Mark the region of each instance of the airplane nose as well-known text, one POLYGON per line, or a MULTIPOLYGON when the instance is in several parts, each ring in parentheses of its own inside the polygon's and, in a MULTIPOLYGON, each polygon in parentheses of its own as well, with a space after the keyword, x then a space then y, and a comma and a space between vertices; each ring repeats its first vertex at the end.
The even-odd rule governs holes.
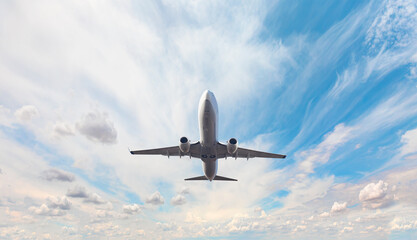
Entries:
POLYGON ((204 91, 202 95, 203 95, 203 98, 207 100, 211 98, 212 92, 208 90, 207 90, 205 91, 204 91))

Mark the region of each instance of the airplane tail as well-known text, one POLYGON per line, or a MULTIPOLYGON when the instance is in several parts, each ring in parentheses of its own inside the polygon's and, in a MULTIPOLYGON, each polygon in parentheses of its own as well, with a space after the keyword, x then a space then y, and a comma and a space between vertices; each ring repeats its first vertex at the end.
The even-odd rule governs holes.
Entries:
MULTIPOLYGON (((216 175, 213 180, 222 181, 239 181, 236 179, 234 179, 221 176, 217 175, 216 175)), ((203 180, 208 180, 206 176, 202 175, 204 176, 200 176, 191 178, 183 179, 186 181, 203 180)))

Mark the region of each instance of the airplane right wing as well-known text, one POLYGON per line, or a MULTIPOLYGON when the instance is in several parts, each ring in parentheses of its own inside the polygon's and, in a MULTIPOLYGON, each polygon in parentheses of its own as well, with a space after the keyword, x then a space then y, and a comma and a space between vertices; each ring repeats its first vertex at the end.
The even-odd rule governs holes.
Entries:
POLYGON ((197 142, 190 145, 190 149, 188 153, 184 153, 180 150, 179 146, 166 147, 162 148, 151 149, 139 150, 129 151, 133 155, 160 155, 169 157, 172 156, 188 156, 198 158, 200 157, 201 147, 200 142, 197 142))
POLYGON ((236 152, 232 155, 228 153, 227 148, 228 147, 224 144, 218 143, 217 154, 219 159, 220 158, 232 157, 237 158, 248 158, 246 159, 258 157, 261 158, 284 158, 287 156, 285 155, 277 154, 253 150, 249 149, 241 148, 239 147, 236 152))

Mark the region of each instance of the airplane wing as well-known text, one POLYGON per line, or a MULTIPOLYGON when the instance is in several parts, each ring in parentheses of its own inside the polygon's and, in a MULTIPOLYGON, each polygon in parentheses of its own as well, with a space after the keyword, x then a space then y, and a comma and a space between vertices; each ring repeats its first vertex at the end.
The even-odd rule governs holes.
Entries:
POLYGON ((228 157, 237 158, 248 158, 246 159, 258 157, 261 158, 285 158, 286 156, 287 155, 276 154, 272 153, 264 152, 248 149, 238 147, 237 151, 232 155, 228 153, 227 148, 228 147, 224 144, 218 143, 218 147, 217 152, 218 158, 224 158, 228 157))
POLYGON ((161 155, 169 157, 172 156, 187 156, 199 158, 201 153, 201 146, 199 142, 197 142, 190 145, 190 149, 188 153, 184 153, 180 150, 179 146, 166 147, 162 148, 139 150, 129 151, 133 155, 161 155))

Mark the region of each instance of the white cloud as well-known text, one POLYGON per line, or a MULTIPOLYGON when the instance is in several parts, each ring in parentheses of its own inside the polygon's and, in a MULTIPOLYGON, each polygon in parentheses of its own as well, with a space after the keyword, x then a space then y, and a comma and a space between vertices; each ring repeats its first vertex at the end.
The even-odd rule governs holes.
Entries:
POLYGON ((412 0, 406 0, 396 1, 386 0, 380 13, 373 22, 367 33, 366 40, 372 47, 387 45, 392 45, 396 47, 402 47, 413 42, 417 33, 415 26, 417 26, 417 3, 412 0))
POLYGON ((369 201, 381 199, 385 197, 387 193, 388 188, 388 184, 383 182, 381 179, 378 183, 371 183, 367 185, 360 191, 359 196, 359 200, 362 201, 369 201))
POLYGON ((183 195, 179 194, 178 194, 172 198, 171 201, 171 205, 175 205, 175 206, 179 205, 183 205, 187 202, 185 197, 183 195))
POLYGON ((22 107, 15 111, 15 117, 19 120, 24 122, 25 121, 29 121, 38 116, 39 116, 39 114, 38 110, 35 106, 31 105, 26 105, 22 107))
POLYGON ((340 203, 336 202, 335 201, 331 209, 331 213, 335 213, 345 211, 347 207, 347 202, 340 203))
POLYGON ((53 208, 53 209, 58 208, 64 210, 68 210, 70 209, 72 204, 71 203, 65 196, 61 196, 63 197, 53 197, 47 198, 47 203, 48 207, 53 208))
POLYGON ((413 129, 408 131, 401 136, 401 141, 403 144, 403 146, 401 148, 401 154, 404 155, 417 152, 417 129, 413 129))
POLYGON ((330 215, 330 213, 328 212, 324 212, 319 215, 321 217, 329 217, 330 215))
POLYGON ((57 181, 72 182, 75 180, 75 176, 73 174, 56 169, 50 169, 43 171, 41 177, 48 181, 57 181))
POLYGON ((76 127, 78 131, 92 141, 104 143, 108 144, 112 144, 116 143, 117 139, 117 132, 114 126, 113 122, 108 119, 108 114, 95 111, 97 112, 90 112, 84 116, 82 120, 76 123, 76 127))
POLYGON ((40 207, 35 207, 33 206, 29 208, 29 211, 33 213, 38 215, 51 216, 62 216, 66 214, 66 212, 58 208, 59 209, 49 208, 46 204, 42 204, 40 207))
POLYGON ((90 193, 87 198, 84 199, 84 202, 96 204, 105 204, 106 202, 101 196, 96 193, 90 193))
POLYGON ((53 131, 56 136, 67 136, 74 135, 74 131, 73 126, 68 123, 64 122, 56 122, 53 127, 53 131))
POLYGON ((62 216, 66 214, 67 210, 71 210, 72 203, 64 196, 60 197, 48 197, 46 201, 48 202, 38 207, 33 206, 28 209, 31 212, 37 215, 52 216, 62 216))
POLYGON ((340 125, 335 126, 334 130, 326 135, 324 140, 318 145, 315 148, 301 152, 300 157, 304 159, 300 164, 300 169, 306 172, 310 173, 314 172, 314 168, 321 164, 325 164, 330 158, 333 152, 340 146, 345 143, 353 137, 352 131, 353 129, 352 127, 348 127, 343 124, 338 124, 340 125))
POLYGON ((370 183, 363 188, 360 192, 359 195, 359 199, 362 203, 363 207, 368 208, 374 208, 372 209, 378 208, 385 207, 390 204, 393 200, 393 196, 389 195, 388 192, 388 183, 385 182, 381 180, 377 182, 379 183, 370 183))
POLYGON ((142 211, 141 206, 140 206, 137 204, 133 204, 131 205, 123 205, 123 212, 129 214, 140 213, 142 211))
POLYGON ((395 217, 389 224, 391 231, 401 231, 413 229, 417 229, 417 219, 414 218, 414 220, 408 219, 404 217, 395 217))
POLYGON ((155 192, 149 196, 147 197, 146 202, 146 203, 154 205, 159 205, 164 204, 164 199, 161 194, 157 191, 155 192))

